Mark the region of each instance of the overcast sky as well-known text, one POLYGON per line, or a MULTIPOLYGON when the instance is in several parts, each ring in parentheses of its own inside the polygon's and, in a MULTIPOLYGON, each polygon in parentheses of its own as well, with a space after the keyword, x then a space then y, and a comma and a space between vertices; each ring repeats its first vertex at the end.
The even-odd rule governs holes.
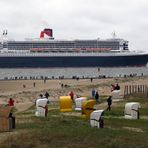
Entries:
POLYGON ((129 45, 130 49, 135 50, 143 50, 148 51, 148 0, 0 0, 0 30, 2 35, 3 30, 7 28, 9 37, 18 40, 22 40, 25 38, 35 38, 39 37, 40 31, 46 28, 52 28, 54 32, 54 37, 57 39, 95 39, 99 37, 101 39, 111 38, 112 32, 116 32, 117 37, 125 39, 129 41, 129 45))

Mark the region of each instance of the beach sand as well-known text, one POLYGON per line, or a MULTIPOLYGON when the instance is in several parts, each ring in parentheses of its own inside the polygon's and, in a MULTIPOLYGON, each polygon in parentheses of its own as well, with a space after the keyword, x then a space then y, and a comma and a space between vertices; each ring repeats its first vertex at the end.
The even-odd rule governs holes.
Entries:
POLYGON ((34 104, 36 98, 37 99, 40 93, 45 94, 46 90, 50 95, 50 101, 58 101, 60 96, 67 95, 72 90, 76 95, 81 96, 91 96, 91 92, 92 88, 94 88, 99 91, 100 96, 103 95, 107 96, 111 94, 111 84, 119 84, 121 88, 121 92, 123 96, 125 84, 126 85, 134 85, 132 84, 144 85, 148 84, 148 76, 143 76, 143 77, 123 78, 113 78, 97 79, 93 79, 92 83, 89 79, 78 79, 80 80, 72 79, 61 79, 63 80, 56 79, 46 80, 46 82, 43 81, 45 80, 1 80, 0 83, 0 104, 7 104, 10 97, 12 97, 15 101, 15 106, 17 109, 17 111, 23 111, 27 109, 34 104), (65 84, 64 85, 62 89, 61 84, 65 84), (34 88, 34 84, 35 82, 35 86, 34 88))

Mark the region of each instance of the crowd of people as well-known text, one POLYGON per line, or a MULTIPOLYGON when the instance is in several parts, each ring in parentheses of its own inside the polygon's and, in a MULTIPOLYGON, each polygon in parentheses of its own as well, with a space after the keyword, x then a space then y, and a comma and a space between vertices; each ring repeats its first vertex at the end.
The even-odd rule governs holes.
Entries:
MULTIPOLYGON (((95 99, 96 103, 96 104, 100 103, 100 97, 98 91, 93 88, 91 94, 93 99, 95 99)), ((110 111, 111 110, 112 100, 112 96, 111 95, 107 98, 106 102, 107 100, 107 109, 105 110, 110 111)), ((74 99, 76 97, 73 97, 78 95, 75 95, 73 91, 70 91, 68 95, 70 96, 72 101, 75 102, 74 99)), ((116 89, 119 90, 120 88, 120 87, 117 83, 116 87, 117 85, 116 89)))
MULTIPOLYGON (((95 99, 96 103, 99 103, 100 101, 100 99, 98 91, 93 88, 91 94, 93 99, 95 99)), ((111 95, 107 98, 106 102, 107 100, 107 104, 108 106, 106 110, 109 111, 111 110, 112 100, 112 95, 111 95)), ((113 92, 115 90, 120 90, 120 88, 119 84, 113 85, 115 84, 111 84, 111 92, 113 92)))
MULTIPOLYGON (((96 102, 96 104, 100 103, 100 96, 98 90, 97 91, 94 87, 91 92, 92 99, 93 98, 96 102)), ((108 106, 106 110, 110 111, 111 109, 112 101, 112 97, 111 95, 107 98, 106 102, 107 100, 107 104, 108 106)), ((44 96, 42 93, 41 95, 40 93, 39 98, 36 99, 35 102, 36 104, 37 99, 47 98, 48 99, 48 103, 49 105, 49 98, 50 96, 48 92, 45 92, 44 96)), ((71 91, 67 94, 71 97, 72 102, 75 102, 75 98, 79 97, 81 96, 77 96, 73 91, 71 91)), ((111 92, 115 90, 120 90, 120 88, 119 84, 113 85, 115 84, 111 84, 111 92)), ((8 102, 8 106, 14 106, 14 102, 15 102, 13 98, 10 98, 8 102)), ((46 107, 46 112, 48 112, 48 105, 46 107)), ((34 86, 35 88, 35 84, 34 82, 34 86)))

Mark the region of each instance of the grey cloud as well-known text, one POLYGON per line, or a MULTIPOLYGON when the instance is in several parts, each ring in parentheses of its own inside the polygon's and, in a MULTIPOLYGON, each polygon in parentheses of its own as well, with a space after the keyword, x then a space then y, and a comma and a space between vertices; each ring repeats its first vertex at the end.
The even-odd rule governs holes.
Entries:
POLYGON ((23 39, 27 37, 38 37, 41 30, 45 27, 49 27, 54 29, 54 36, 57 38, 71 39, 80 38, 98 38, 96 37, 104 38, 111 37, 111 32, 116 31, 118 36, 126 39, 132 42, 131 48, 136 49, 143 49, 148 48, 147 39, 148 29, 147 31, 148 21, 148 1, 144 0, 43 0, 1 0, 0 3, 1 7, 0 12, 0 31, 2 32, 3 29, 8 29, 11 38, 19 39, 23 39))

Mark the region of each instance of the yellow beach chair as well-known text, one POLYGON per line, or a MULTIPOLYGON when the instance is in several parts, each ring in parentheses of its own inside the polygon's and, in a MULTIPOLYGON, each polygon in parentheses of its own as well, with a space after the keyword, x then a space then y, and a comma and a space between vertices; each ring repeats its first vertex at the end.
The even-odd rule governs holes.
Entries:
POLYGON ((68 112, 72 111, 72 101, 70 96, 60 96, 60 112, 68 112))
POLYGON ((92 100, 87 100, 82 103, 82 117, 86 119, 89 119, 90 117, 91 111, 92 113, 95 109, 94 110, 95 100, 90 99, 92 100))

